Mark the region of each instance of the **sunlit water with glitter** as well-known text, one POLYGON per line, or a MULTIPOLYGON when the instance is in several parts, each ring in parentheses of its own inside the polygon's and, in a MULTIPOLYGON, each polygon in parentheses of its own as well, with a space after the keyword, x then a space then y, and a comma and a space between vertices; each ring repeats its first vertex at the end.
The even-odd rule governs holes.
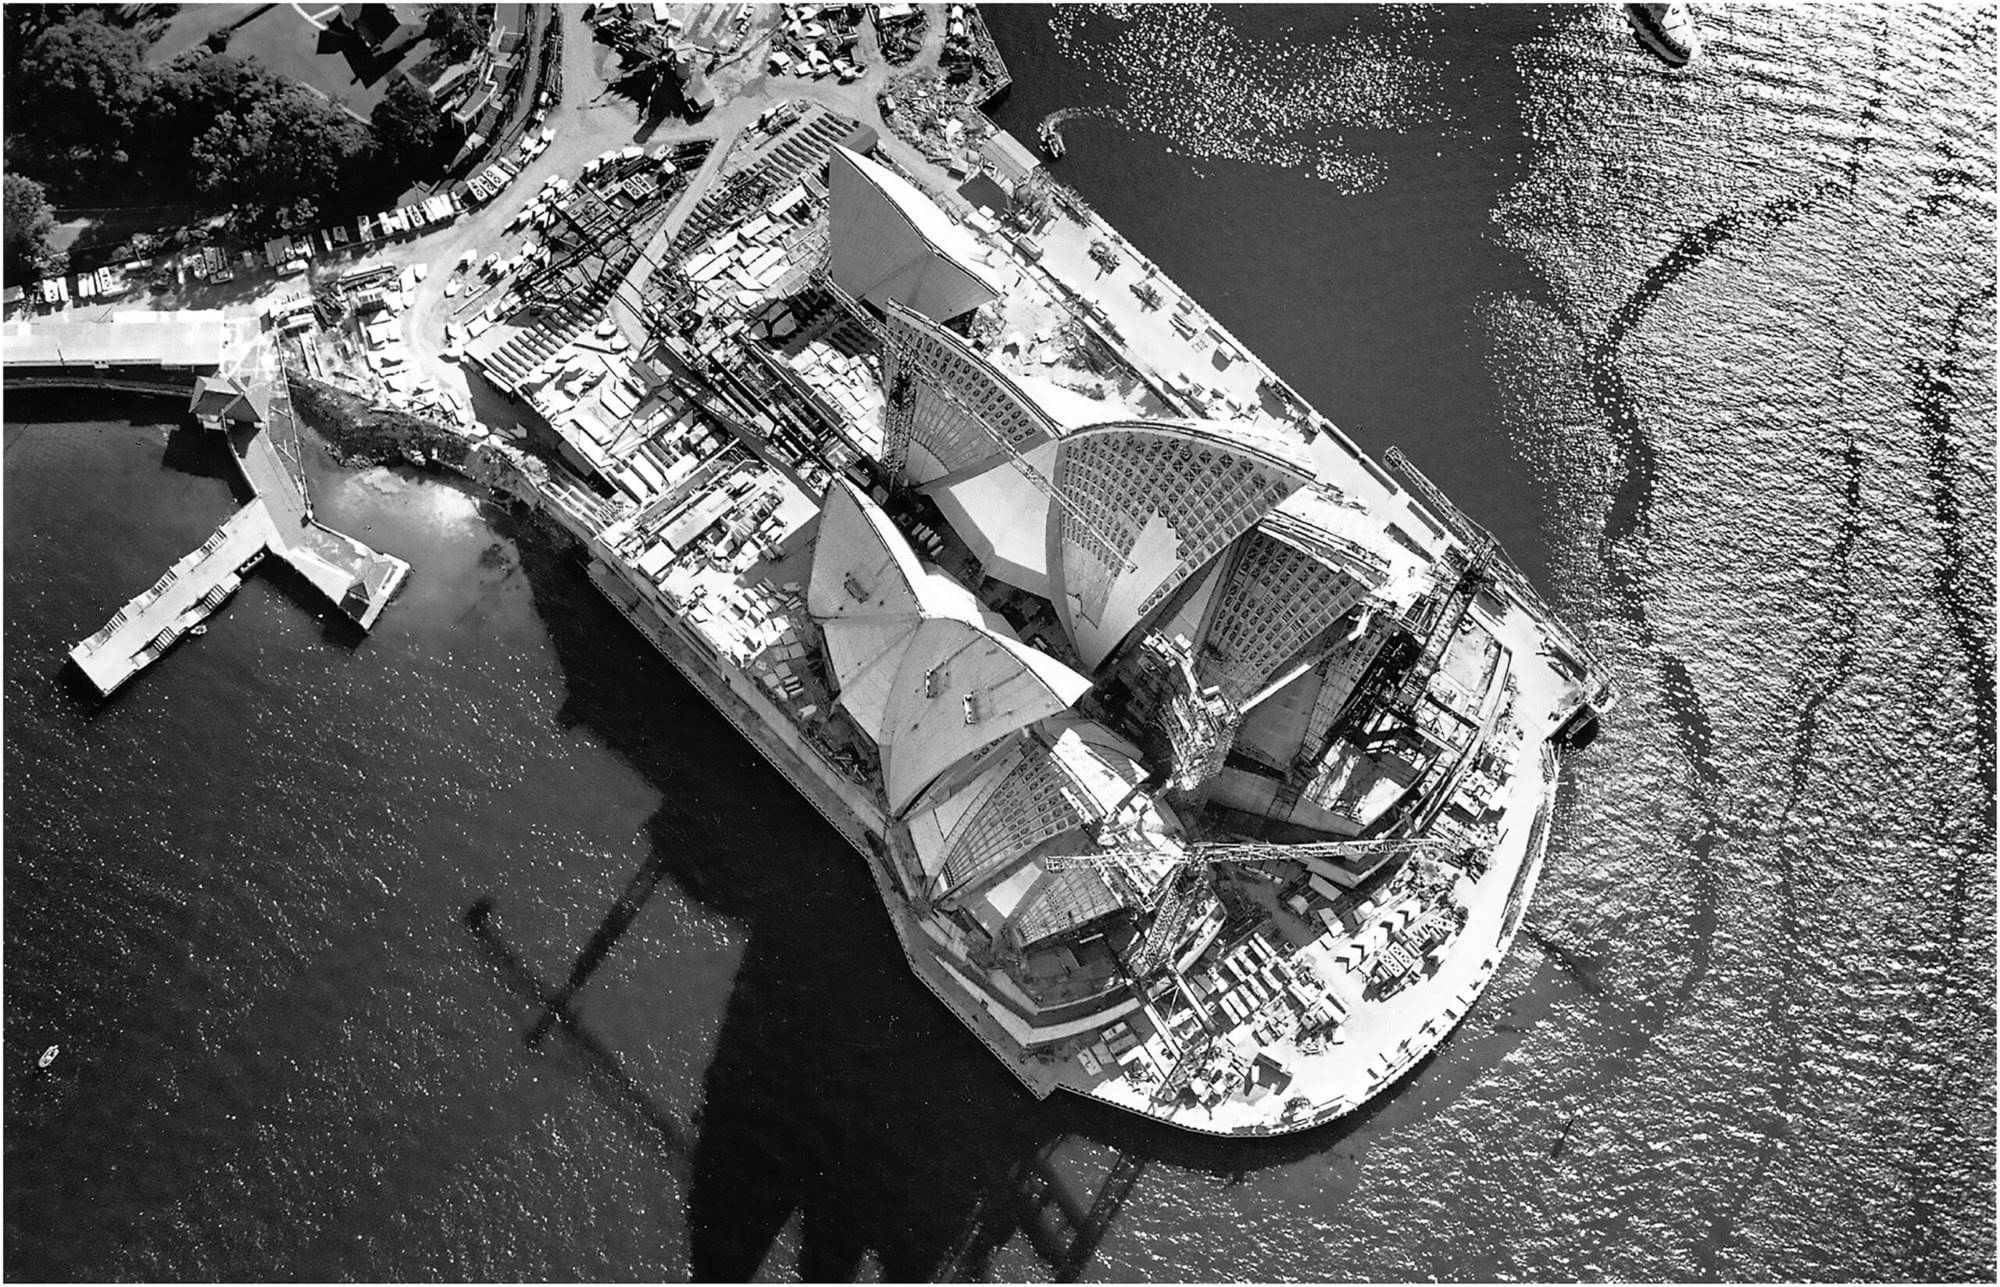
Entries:
MULTIPOLYGON (((165 411, 71 399, 9 404, 6 444, 6 1223, 11 1277, 925 1277, 940 1273, 1019 1164, 1054 1139, 1080 1182, 1124 1152, 1146 1164, 1085 1278, 1986 1278, 1993 1267, 1993 11, 1697 9, 1708 54, 1689 74, 1661 69, 1604 6, 1561 10, 997 9, 989 14, 1018 83, 997 114, 1024 139, 1049 112, 1069 112, 1062 176, 1325 412, 1374 450, 1395 441, 1512 548, 1606 656, 1623 695, 1598 746, 1574 760, 1529 933, 1445 1048, 1371 1111, 1322 1132, 1254 1146, 1178 1137, 1080 1102, 1032 1103, 906 973, 854 856, 592 592, 571 554, 454 485, 314 463, 321 516, 413 562, 417 575, 365 641, 328 627, 309 595, 260 572, 211 625, 107 705, 81 700, 58 669, 62 654, 229 512, 220 461, 165 411), (634 873, 653 896, 579 999, 589 1039, 523 1045, 535 1011, 506 954, 555 983, 634 873), (475 940, 462 915, 492 897, 496 940, 475 940)), ((1051 1274, 1020 1234, 960 1262, 997 1279, 1051 1274)))

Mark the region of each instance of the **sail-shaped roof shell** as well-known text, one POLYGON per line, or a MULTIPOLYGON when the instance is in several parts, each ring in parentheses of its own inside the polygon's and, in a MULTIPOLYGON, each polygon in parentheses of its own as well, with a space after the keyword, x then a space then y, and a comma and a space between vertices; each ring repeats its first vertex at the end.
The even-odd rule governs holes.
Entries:
POLYGON ((886 794, 893 810, 901 811, 943 770, 995 741, 1069 707, 1091 687, 1088 680, 1044 653, 963 619, 931 618, 923 622, 905 647, 880 737, 886 794))
POLYGON ((829 156, 830 266, 834 282, 850 295, 882 308, 893 299, 936 321, 947 321, 1000 296, 1000 282, 982 262, 978 240, 908 181, 847 148, 835 146, 829 156))
POLYGON ((829 490, 820 522, 807 594, 807 609, 822 628, 842 707, 880 748, 886 794, 893 810, 902 810, 941 772, 1003 737, 1070 706, 1090 687, 1088 680, 1055 659, 1009 636, 1003 622, 984 613, 973 596, 947 578, 924 569, 885 513, 847 480, 838 479, 829 490))
POLYGON ((1246 422, 1135 420, 1087 426, 1057 440, 1054 487, 1060 503, 1050 505, 1044 542, 1055 607, 1086 665, 1096 669, 1164 598, 1311 477, 1311 461, 1302 441, 1246 422))

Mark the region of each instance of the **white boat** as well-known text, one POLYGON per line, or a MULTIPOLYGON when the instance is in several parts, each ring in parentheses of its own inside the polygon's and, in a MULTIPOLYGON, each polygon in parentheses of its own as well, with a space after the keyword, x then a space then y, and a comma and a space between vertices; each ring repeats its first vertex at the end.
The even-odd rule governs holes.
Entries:
POLYGON ((1686 5, 1679 3, 1640 3, 1623 5, 1624 12, 1638 42, 1670 66, 1677 67, 1685 66, 1700 54, 1700 41, 1693 19, 1686 5))
POLYGON ((59 1046, 51 1045, 39 1056, 37 1068, 45 1069, 53 1063, 59 1054, 59 1046))

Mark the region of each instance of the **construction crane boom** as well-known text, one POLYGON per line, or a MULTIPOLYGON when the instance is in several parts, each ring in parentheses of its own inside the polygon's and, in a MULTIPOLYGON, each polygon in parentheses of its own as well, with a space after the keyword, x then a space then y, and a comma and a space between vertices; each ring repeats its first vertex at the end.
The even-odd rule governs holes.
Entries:
POLYGON ((1536 590, 1527 576, 1508 558, 1485 528, 1465 514, 1410 462, 1400 448, 1391 445, 1383 455, 1387 464, 1398 472, 1429 509, 1471 550, 1491 546, 1487 559, 1491 576, 1538 618, 1542 627, 1584 662, 1585 669, 1595 669, 1594 655, 1575 638, 1536 590))
MULTIPOLYGON (((1443 842, 1430 838, 1398 838, 1295 844, 1279 844, 1264 842, 1198 842, 1187 845, 1175 864, 1178 869, 1222 863, 1258 863, 1313 860, 1334 862, 1357 859, 1388 857, 1444 849, 1443 842)), ((1127 862, 1157 858, 1158 850, 1125 846, 1112 847, 1069 855, 1049 855, 1041 861, 1051 871, 1084 868, 1123 870, 1127 862)))

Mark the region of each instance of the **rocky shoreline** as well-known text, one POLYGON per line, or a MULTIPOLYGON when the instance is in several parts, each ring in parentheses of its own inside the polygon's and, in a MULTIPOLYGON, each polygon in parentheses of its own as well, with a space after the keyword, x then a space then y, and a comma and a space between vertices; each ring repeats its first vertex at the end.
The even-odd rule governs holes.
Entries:
POLYGON ((320 436, 334 460, 346 468, 399 464, 438 465, 462 472, 471 445, 463 434, 451 428, 294 372, 288 376, 294 412, 320 436))
POLYGON ((492 466, 482 469, 477 444, 457 430, 294 372, 289 375, 293 405, 300 423, 312 432, 335 465, 344 470, 359 471, 376 467, 407 467, 450 474, 475 490, 482 502, 503 508, 515 525, 515 538, 530 532, 554 550, 580 555, 585 547, 580 538, 534 503, 494 483, 492 466))

